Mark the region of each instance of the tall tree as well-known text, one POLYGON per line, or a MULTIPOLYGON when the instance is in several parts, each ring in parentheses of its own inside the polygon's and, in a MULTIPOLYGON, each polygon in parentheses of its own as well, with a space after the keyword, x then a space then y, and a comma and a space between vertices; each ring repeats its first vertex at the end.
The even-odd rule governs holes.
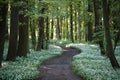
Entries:
POLYGON ((88 17, 89 17, 87 25, 87 31, 88 29, 87 34, 87 39, 88 41, 92 41, 92 33, 93 35, 92 30, 93 32, 92 25, 92 18, 91 20, 92 16, 92 11, 93 13, 92 7, 91 0, 88 0, 88 17))
POLYGON ((60 21, 58 15, 57 17, 56 21, 57 19, 56 28, 56 37, 59 41, 61 39, 60 28, 60 21))
MULTIPOLYGON (((44 45, 44 35, 45 37, 44 32, 44 18, 45 17, 41 16, 40 15, 39 19, 38 23, 39 22, 38 26, 39 30, 38 35, 38 42, 36 50, 38 51, 39 50, 43 49, 44 45)), ((44 14, 45 8, 44 7, 40 10, 40 14, 44 14)))
POLYGON ((80 9, 80 4, 81 2, 79 0, 78 5, 78 11, 77 9, 78 13, 78 32, 77 30, 78 36, 78 40, 80 43, 81 37, 81 25, 80 12, 81 12, 80 9))
POLYGON ((53 39, 54 33, 54 27, 53 29, 54 25, 54 20, 52 16, 51 27, 51 39, 53 39))
POLYGON ((77 13, 77 9, 76 8, 78 7, 75 7, 74 15, 75 19, 74 22, 75 20, 75 32, 74 30, 75 34, 74 36, 75 38, 73 39, 77 40, 77 16, 78 18, 77 13))
POLYGON ((111 39, 110 30, 109 18, 108 11, 108 5, 107 0, 102 0, 103 12, 104 25, 105 31, 106 45, 106 53, 108 57, 110 60, 111 64, 113 68, 120 68, 119 64, 118 63, 114 54, 114 52, 111 39))
POLYGON ((72 42, 74 42, 73 33, 73 9, 72 0, 70 3, 70 37, 72 42))
POLYGON ((99 19, 100 21, 99 8, 99 0, 93 0, 94 4, 94 8, 95 22, 95 33, 93 34, 97 34, 99 35, 95 35, 95 39, 97 43, 97 45, 98 43, 101 51, 102 56, 103 55, 105 55, 105 51, 103 43, 103 36, 101 37, 100 35, 104 33, 101 33, 102 29, 101 25, 99 19), (101 34, 98 34, 99 33, 101 34), (100 37, 99 38, 99 36, 100 36, 100 37))
POLYGON ((47 16, 46 21, 46 37, 45 35, 46 39, 45 37, 46 43, 46 47, 44 48, 48 49, 49 37, 49 18, 47 16))
POLYGON ((19 41, 18 45, 17 56, 21 56, 19 57, 23 56, 27 56, 28 50, 28 16, 26 16, 27 4, 28 3, 27 0, 19 0, 24 4, 22 5, 21 5, 19 9, 20 9, 19 20, 19 24, 20 22, 19 27, 19 41))
POLYGON ((7 15, 7 11, 8 7, 7 3, 0 1, 0 68, 2 66, 1 63, 2 63, 2 59, 4 48, 5 37, 6 29, 6 23, 7 17, 6 19, 7 15))
POLYGON ((7 59, 5 60, 15 60, 18 46, 17 47, 18 43, 18 19, 19 21, 18 11, 19 9, 17 5, 16 7, 16 2, 17 4, 18 0, 12 0, 14 1, 12 5, 11 3, 11 10, 10 19, 11 17, 10 21, 11 19, 10 24, 10 34, 9 45, 8 50, 7 59))

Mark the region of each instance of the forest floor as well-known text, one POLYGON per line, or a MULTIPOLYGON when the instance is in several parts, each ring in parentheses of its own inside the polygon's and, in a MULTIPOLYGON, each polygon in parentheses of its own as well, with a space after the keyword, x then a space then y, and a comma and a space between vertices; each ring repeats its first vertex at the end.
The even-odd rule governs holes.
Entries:
POLYGON ((78 50, 69 48, 63 48, 63 52, 62 56, 55 58, 45 62, 40 68, 41 75, 40 73, 41 77, 40 76, 39 80, 83 80, 83 79, 75 75, 71 69, 71 66, 70 66, 72 59, 73 56, 80 53, 78 50))

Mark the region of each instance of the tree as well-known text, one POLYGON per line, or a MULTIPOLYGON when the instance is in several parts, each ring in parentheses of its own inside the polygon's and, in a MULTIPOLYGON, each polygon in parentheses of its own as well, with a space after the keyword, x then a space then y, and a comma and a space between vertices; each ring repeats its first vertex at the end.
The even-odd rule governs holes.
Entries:
MULTIPOLYGON (((40 50, 44 48, 44 35, 45 37, 44 32, 44 17, 42 16, 39 17, 39 22, 38 26, 39 30, 38 35, 38 42, 36 50, 38 50, 36 51, 40 50)), ((44 14, 45 8, 43 6, 41 10, 40 9, 40 14, 44 14)))
POLYGON ((72 42, 74 42, 73 33, 73 6, 71 1, 70 4, 70 37, 72 42))
POLYGON ((95 34, 94 32, 95 36, 94 38, 96 39, 97 45, 98 43, 101 51, 102 56, 103 55, 105 55, 105 51, 103 43, 103 36, 100 35, 104 34, 100 32, 102 32, 102 27, 99 20, 100 20, 99 9, 99 0, 93 0, 94 4, 94 8, 95 22, 95 34))
POLYGON ((46 36, 45 37, 46 45, 45 49, 48 49, 49 37, 49 18, 47 16, 46 21, 46 36))
POLYGON ((93 35, 92 30, 93 32, 92 25, 93 24, 92 21, 91 17, 92 19, 92 14, 93 10, 92 9, 91 0, 88 0, 88 14, 89 20, 87 24, 88 28, 87 26, 88 33, 87 31, 87 39, 88 41, 92 41, 92 33, 93 35))
POLYGON ((113 48, 111 39, 110 30, 109 20, 108 9, 108 5, 107 0, 102 0, 102 5, 103 3, 102 8, 103 6, 103 12, 104 26, 105 31, 106 45, 106 53, 108 57, 110 60, 111 64, 113 68, 120 68, 120 67, 115 57, 113 48))
POLYGON ((57 19, 56 26, 56 37, 59 41, 61 39, 60 28, 60 21, 58 15, 57 17, 56 21, 57 19))
POLYGON ((10 60, 14 61, 12 60, 15 60, 18 46, 18 19, 19 21, 18 13, 19 9, 17 5, 16 7, 16 3, 19 1, 17 0, 12 0, 14 1, 12 5, 11 3, 11 10, 10 19, 11 17, 10 21, 11 19, 10 24, 10 34, 9 45, 8 50, 7 59, 5 59, 9 61, 10 60))
POLYGON ((80 4, 81 2, 79 0, 78 5, 78 11, 77 9, 78 13, 78 32, 77 30, 78 36, 78 40, 80 43, 81 37, 81 25, 80 12, 80 4))
POLYGON ((54 27, 53 29, 54 25, 54 19, 52 17, 51 26, 51 34, 50 38, 53 39, 54 33, 54 27))
POLYGON ((0 1, 0 68, 2 66, 1 63, 2 63, 2 59, 4 48, 5 39, 6 29, 6 23, 7 17, 6 19, 7 15, 8 4, 4 2, 0 1))
POLYGON ((26 16, 27 4, 28 3, 27 0, 22 0, 20 1, 24 4, 22 5, 21 5, 19 9, 20 9, 19 20, 19 24, 20 22, 19 27, 19 41, 18 45, 17 56, 23 57, 22 56, 26 57, 29 50, 28 45, 29 45, 28 42, 28 16, 26 16))

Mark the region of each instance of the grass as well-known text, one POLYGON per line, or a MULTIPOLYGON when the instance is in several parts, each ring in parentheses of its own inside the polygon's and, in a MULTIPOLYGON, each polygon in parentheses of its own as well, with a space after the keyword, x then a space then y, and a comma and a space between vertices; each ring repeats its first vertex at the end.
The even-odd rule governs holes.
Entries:
MULTIPOLYGON (((17 57, 16 61, 14 62, 4 62, 2 63, 3 67, 1 68, 0 69, 0 80, 2 79, 3 80, 36 80, 36 77, 37 79, 40 75, 40 73, 38 69, 37 68, 45 61, 54 57, 60 56, 62 53, 62 49, 60 47, 52 45, 50 45, 48 50, 36 51, 30 50, 30 54, 27 55, 27 58, 21 57, 17 57)), ((7 52, 6 50, 5 52, 7 52)), ((4 56, 5 58, 5 55, 4 56)))
MULTIPOLYGON (((76 74, 83 77, 86 80, 120 80, 120 69, 118 69, 114 70, 111 65, 109 59, 107 57, 103 56, 100 55, 100 51, 98 47, 99 46, 94 45, 82 44, 70 44, 66 46, 69 47, 74 47, 80 49, 82 51, 81 54, 76 55, 73 57, 72 66, 73 69, 76 74)), ((117 47, 116 51, 115 52, 116 57, 120 65, 120 47, 117 47)))

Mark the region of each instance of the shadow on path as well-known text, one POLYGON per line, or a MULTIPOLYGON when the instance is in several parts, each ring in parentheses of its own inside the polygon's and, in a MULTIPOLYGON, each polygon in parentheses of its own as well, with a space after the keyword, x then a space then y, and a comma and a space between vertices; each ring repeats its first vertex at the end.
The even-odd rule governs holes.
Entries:
POLYGON ((56 58, 45 62, 40 68, 41 76, 39 79, 40 80, 83 80, 83 79, 73 74, 72 70, 71 69, 70 64, 72 60, 72 57, 75 55, 80 53, 78 50, 69 48, 63 48, 63 52, 64 51, 62 56, 56 58))

